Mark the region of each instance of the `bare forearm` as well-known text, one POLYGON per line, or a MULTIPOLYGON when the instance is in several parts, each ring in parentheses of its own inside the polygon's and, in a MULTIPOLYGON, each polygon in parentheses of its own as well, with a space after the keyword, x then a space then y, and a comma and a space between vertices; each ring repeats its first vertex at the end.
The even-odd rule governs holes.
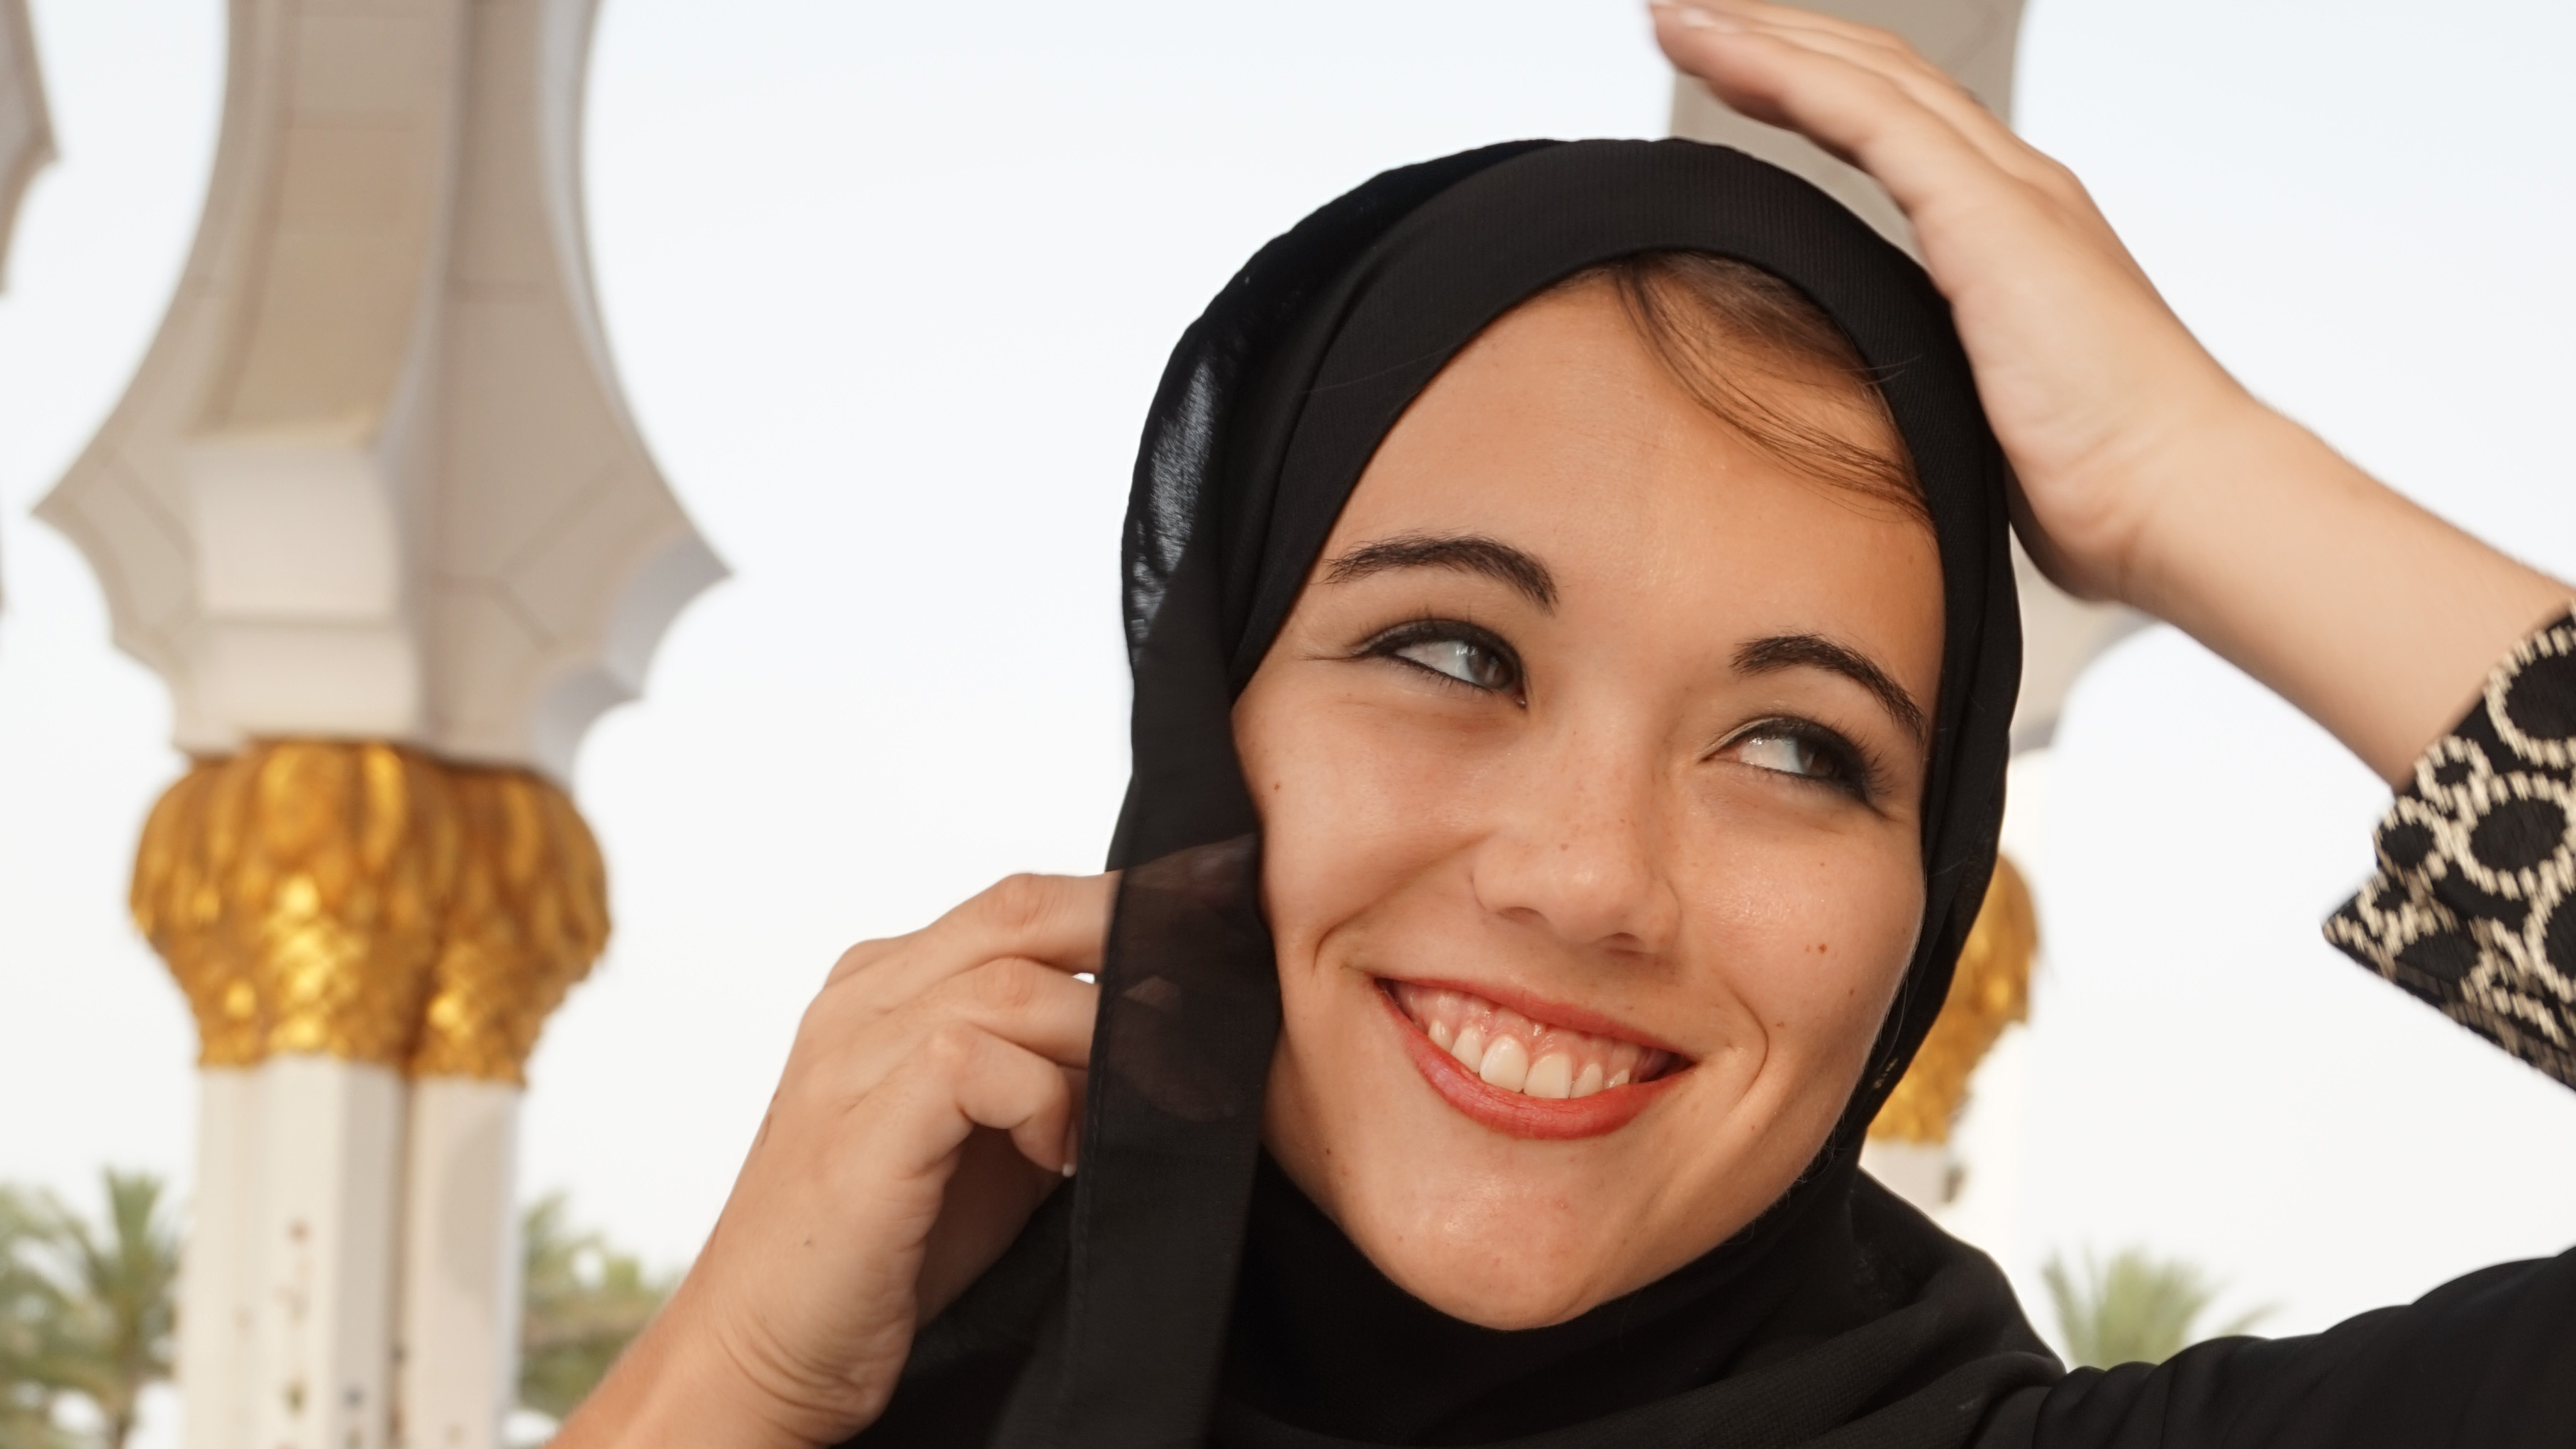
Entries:
POLYGON ((2140 529, 2119 589, 2126 601, 2181 628, 2310 714, 2392 784, 2406 779, 2418 754, 2458 720, 2489 670, 2523 635, 2569 605, 2568 587, 2462 532, 2368 476, 2305 429, 2250 400, 2152 485, 2156 503, 2140 529))

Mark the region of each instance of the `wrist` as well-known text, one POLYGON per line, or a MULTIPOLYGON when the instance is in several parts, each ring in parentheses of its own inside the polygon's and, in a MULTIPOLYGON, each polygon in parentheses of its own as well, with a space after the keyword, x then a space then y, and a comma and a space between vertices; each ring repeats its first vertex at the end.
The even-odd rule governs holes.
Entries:
POLYGON ((777 1400, 727 1346, 722 1333, 708 1321, 684 1283, 552 1441, 558 1449, 682 1449, 686 1446, 721 1446, 725 1449, 808 1449, 829 1440, 800 1431, 795 1407, 777 1400))
POLYGON ((2164 444, 2133 464, 2134 476, 2121 482, 2122 492, 2138 501, 2115 556, 2100 573, 2105 596, 2196 634, 2195 616, 2207 590, 2201 574, 2230 557, 2253 517, 2279 515, 2290 496, 2314 486, 2321 463, 2341 461, 2313 434, 2232 384, 2177 420, 2164 444))

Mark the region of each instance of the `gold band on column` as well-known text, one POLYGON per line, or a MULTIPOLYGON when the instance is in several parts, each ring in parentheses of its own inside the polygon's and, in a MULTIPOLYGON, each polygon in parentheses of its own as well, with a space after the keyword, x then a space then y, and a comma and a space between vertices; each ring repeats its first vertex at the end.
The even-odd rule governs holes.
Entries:
POLYGON ((2027 1019, 2030 971, 2039 940, 2029 887, 2009 859, 1998 858, 1990 887, 1963 948, 1942 1009, 1903 1078, 1870 1125, 1869 1134, 1874 1139, 1929 1144, 1945 1143, 1966 1099, 1969 1078, 2008 1025, 2027 1019))
POLYGON ((185 991, 200 1029, 203 1066, 249 1066, 278 1053, 322 1054, 430 1075, 457 1075, 517 1083, 544 1019, 596 957, 607 936, 604 875, 594 841, 564 792, 529 771, 449 765, 412 749, 381 743, 270 741, 194 766, 156 804, 139 845, 131 902, 135 919, 185 991))
POLYGON ((604 868, 594 839, 569 798, 550 783, 524 770, 458 769, 450 776, 466 843, 410 1071, 416 1076, 457 1076, 524 1084, 523 1070, 545 1020, 601 953, 609 931, 604 868))

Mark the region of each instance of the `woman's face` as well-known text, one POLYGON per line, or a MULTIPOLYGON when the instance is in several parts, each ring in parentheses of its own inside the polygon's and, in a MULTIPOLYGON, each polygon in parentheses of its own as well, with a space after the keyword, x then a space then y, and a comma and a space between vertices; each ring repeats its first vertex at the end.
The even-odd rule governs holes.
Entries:
MULTIPOLYGON (((1237 743, 1264 819, 1266 907, 1277 945, 1286 1023, 1269 1085, 1266 1142, 1291 1176, 1395 1283, 1449 1315, 1500 1329, 1556 1323, 1668 1273, 1733 1235, 1790 1186, 1842 1112, 1912 951, 1922 905, 1918 815, 1942 644, 1942 594, 1934 542, 1921 520, 1799 477, 1694 405, 1642 344, 1607 286, 1585 285, 1525 304, 1494 325, 1439 375, 1377 450, 1284 629, 1235 710, 1237 743)), ((1877 446, 1887 427, 1861 406, 1782 398, 1877 446)))

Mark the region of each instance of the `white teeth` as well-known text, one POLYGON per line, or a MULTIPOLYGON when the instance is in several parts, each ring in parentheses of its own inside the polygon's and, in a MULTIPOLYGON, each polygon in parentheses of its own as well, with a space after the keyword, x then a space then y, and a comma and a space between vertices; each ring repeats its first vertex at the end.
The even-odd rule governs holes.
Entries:
POLYGON ((1486 1048, 1486 1037, 1483 1023, 1471 1021, 1461 1028, 1455 1039, 1447 1048, 1452 1055, 1471 1071, 1480 1071, 1486 1048))
POLYGON ((1563 1099, 1572 1095, 1572 1064, 1569 1056, 1561 1052, 1549 1052, 1532 1065, 1520 1090, 1534 1098, 1563 1099))
POLYGON ((1399 1006, 1436 1046, 1489 1086, 1548 1101, 1576 1098, 1658 1077, 1674 1064, 1670 1053, 1633 1043, 1541 1024, 1479 996, 1453 989, 1420 987, 1398 982, 1388 984, 1399 1006))

